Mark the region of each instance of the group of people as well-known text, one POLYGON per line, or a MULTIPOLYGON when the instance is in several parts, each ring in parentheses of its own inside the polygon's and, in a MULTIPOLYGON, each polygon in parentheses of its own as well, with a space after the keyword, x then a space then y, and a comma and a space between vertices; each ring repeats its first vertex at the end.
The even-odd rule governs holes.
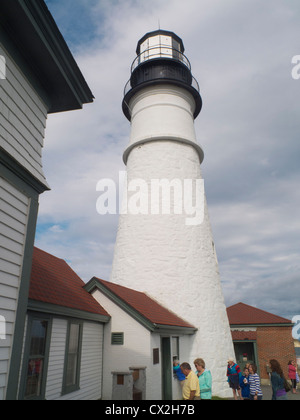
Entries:
MULTIPOLYGON (((242 375, 239 366, 231 358, 228 362, 227 373, 229 385, 232 388, 234 400, 238 400, 238 395, 241 400, 263 400, 263 395, 260 384, 260 379, 257 373, 257 367, 253 364, 246 364, 242 375)), ((271 372, 270 376, 270 380, 272 388, 272 400, 287 400, 288 398, 287 394, 291 389, 291 388, 284 375, 280 363, 275 359, 271 359, 269 364, 271 372)), ((296 367, 294 361, 289 361, 288 366, 288 376, 292 383, 292 392, 296 394, 296 387, 299 380, 296 367)))
POLYGON ((192 369, 189 363, 185 362, 181 364, 176 360, 173 363, 173 369, 175 374, 180 382, 182 389, 182 396, 184 400, 210 400, 212 397, 212 379, 211 372, 205 368, 205 364, 204 359, 198 358, 194 360, 195 372, 192 369))
MULTIPOLYGON (((212 397, 212 376, 210 371, 206 369, 204 359, 198 358, 194 361, 195 371, 193 371, 189 363, 185 362, 181 364, 176 360, 173 363, 173 369, 182 387, 182 396, 184 400, 210 400, 212 397)), ((263 400, 263 395, 260 383, 260 378, 257 372, 257 368, 255 364, 246 364, 242 374, 239 366, 233 359, 229 359, 227 369, 228 384, 232 390, 234 399, 249 400, 263 400)), ((284 375, 279 362, 273 358, 269 361, 271 373, 270 378, 272 389, 272 400, 288 400, 287 393, 291 390, 296 394, 296 387, 299 379, 295 362, 290 361, 288 365, 288 376, 292 383, 292 389, 289 385, 284 375)))

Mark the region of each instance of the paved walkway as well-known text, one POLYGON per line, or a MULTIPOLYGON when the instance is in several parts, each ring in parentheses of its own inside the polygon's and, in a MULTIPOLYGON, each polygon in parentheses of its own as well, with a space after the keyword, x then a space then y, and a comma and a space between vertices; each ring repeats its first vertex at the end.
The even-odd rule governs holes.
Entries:
MULTIPOLYGON (((261 387, 263 394, 263 400, 272 400, 272 387, 267 385, 263 386, 261 386, 261 387)), ((300 389, 298 389, 297 392, 297 394, 294 394, 291 392, 288 393, 288 400, 299 400, 300 402, 300 389)), ((234 399, 232 398, 231 398, 232 400, 234 399)))
MULTIPOLYGON (((272 387, 270 386, 262 386, 263 398, 263 400, 271 400, 272 398, 272 387)), ((290 391, 289 393, 288 391, 288 400, 300 400, 300 391, 298 388, 297 393, 298 394, 294 394, 290 391)))

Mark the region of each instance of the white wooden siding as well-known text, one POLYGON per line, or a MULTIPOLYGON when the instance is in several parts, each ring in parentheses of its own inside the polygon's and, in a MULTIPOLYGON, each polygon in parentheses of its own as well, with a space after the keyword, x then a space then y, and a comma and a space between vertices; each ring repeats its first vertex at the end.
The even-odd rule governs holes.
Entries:
POLYGON ((6 321, 6 340, 0 340, 0 400, 5 399, 5 390, 7 383, 7 377, 9 366, 16 313, 19 292, 20 280, 23 262, 23 253, 26 237, 30 199, 5 180, 0 177, 0 315, 4 317, 6 321))
POLYGON ((61 319, 53 319, 52 328, 52 332, 50 349, 48 369, 47 377, 46 398, 47 400, 51 400, 58 399, 61 395, 63 379, 64 369, 65 352, 67 332, 68 323, 67 320, 61 319))
POLYGON ((96 400, 101 398, 102 372, 102 358, 103 336, 103 324, 84 322, 83 327, 81 362, 80 383, 80 389, 72 393, 61 396, 64 368, 66 339, 68 322, 63 319, 54 319, 53 322, 47 378, 46 395, 46 400, 96 400))
POLYGON ((0 146, 10 155, 15 159, 37 179, 44 184, 47 185, 43 172, 42 163, 42 151, 47 114, 47 110, 46 106, 13 61, 0 43, 0 55, 4 56, 6 60, 6 79, 0 81, 0 146))

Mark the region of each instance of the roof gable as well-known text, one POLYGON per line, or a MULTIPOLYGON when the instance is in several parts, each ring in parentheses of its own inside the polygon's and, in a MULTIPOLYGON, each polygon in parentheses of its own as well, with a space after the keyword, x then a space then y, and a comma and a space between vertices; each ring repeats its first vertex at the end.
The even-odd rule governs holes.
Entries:
POLYGON ((291 321, 282 317, 275 315, 265 311, 246 304, 240 302, 227 308, 227 313, 230 325, 242 325, 265 324, 291 324, 291 321))
POLYGON ((97 288, 112 300, 128 312, 131 316, 136 317, 137 315, 146 321, 145 326, 152 324, 152 330, 164 327, 179 328, 186 329, 189 334, 193 333, 196 329, 195 327, 179 317, 175 314, 144 293, 94 277, 85 287, 91 292, 97 288))
POLYGON ((33 254, 31 277, 29 295, 29 299, 49 304, 58 305, 63 307, 70 308, 95 314, 106 317, 110 316, 105 310, 84 288, 85 283, 80 278, 65 261, 43 251, 35 247, 33 254))

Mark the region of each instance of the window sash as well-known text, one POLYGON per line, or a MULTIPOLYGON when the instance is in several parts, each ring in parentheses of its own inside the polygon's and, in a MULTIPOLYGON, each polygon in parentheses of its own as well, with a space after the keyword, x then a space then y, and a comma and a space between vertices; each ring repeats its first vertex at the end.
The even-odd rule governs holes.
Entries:
POLYGON ((20 389, 22 397, 27 400, 38 399, 45 399, 45 394, 49 353, 51 330, 51 321, 49 318, 36 316, 29 316, 26 341, 26 345, 24 353, 24 357, 22 375, 22 383, 23 385, 20 389))
POLYGON ((77 322, 69 321, 68 332, 66 344, 65 367, 62 393, 65 394, 73 392, 80 389, 80 373, 81 357, 82 335, 82 324, 77 322))

